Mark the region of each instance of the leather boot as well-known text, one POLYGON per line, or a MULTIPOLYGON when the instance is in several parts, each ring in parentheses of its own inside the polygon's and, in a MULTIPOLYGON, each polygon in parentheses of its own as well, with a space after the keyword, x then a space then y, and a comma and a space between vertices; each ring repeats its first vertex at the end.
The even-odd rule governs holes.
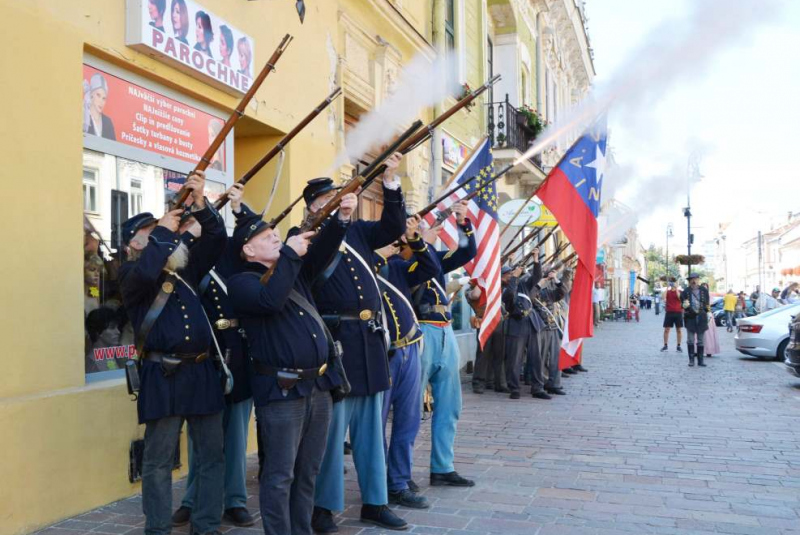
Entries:
POLYGON ((689 357, 689 364, 687 364, 691 367, 695 365, 695 348, 694 344, 687 344, 687 348, 689 357))
POLYGON ((689 356, 689 362, 688 366, 692 368, 695 364, 695 355, 692 353, 690 353, 689 356))
POLYGON ((697 358, 697 362, 699 367, 706 367, 706 365, 704 362, 704 358, 705 356, 704 351, 704 347, 699 345, 698 348, 697 358))

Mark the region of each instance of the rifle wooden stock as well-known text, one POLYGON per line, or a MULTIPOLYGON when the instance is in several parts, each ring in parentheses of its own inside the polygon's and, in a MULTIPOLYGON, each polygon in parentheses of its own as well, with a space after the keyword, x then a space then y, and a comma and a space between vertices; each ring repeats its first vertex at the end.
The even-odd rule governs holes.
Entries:
MULTIPOLYGON (((501 75, 496 75, 480 87, 470 93, 457 102, 438 117, 429 123, 422 129, 417 132, 398 148, 399 153, 406 154, 419 146, 430 138, 434 130, 457 112, 473 102, 479 96, 500 79, 501 75)), ((384 172, 386 166, 380 166, 369 174, 363 173, 367 178, 364 185, 364 189, 379 176, 384 172)))
POLYGON ((562 260, 558 261, 553 267, 552 269, 557 271, 563 268, 561 267, 566 267, 570 264, 573 259, 577 257, 577 252, 573 251, 572 253, 562 260))
MULTIPOLYGON (((288 143, 341 94, 341 88, 337 87, 333 92, 288 133, 263 157, 249 170, 245 174, 241 176, 237 183, 244 185, 268 163, 284 149, 288 143)), ((229 200, 226 191, 213 205, 219 211, 229 200)), ((293 207, 297 202, 296 200, 289 208, 293 207)))
POLYGON ((348 194, 354 193, 365 184, 367 176, 375 171, 387 159, 398 150, 401 145, 422 126, 422 121, 417 120, 401 136, 372 162, 363 172, 352 179, 342 186, 334 197, 324 206, 320 210, 313 214, 305 221, 301 227, 301 232, 313 230, 319 227, 332 212, 338 208, 343 197, 348 194))
MULTIPOLYGON (((246 107, 270 72, 275 70, 275 65, 293 38, 290 34, 286 34, 282 40, 237 106, 192 171, 187 176, 199 171, 204 171, 209 166, 214 155, 218 150, 238 120, 244 115, 246 107)), ((190 191, 184 185, 177 193, 175 197, 170 203, 169 209, 172 210, 182 205, 190 195, 190 191)))

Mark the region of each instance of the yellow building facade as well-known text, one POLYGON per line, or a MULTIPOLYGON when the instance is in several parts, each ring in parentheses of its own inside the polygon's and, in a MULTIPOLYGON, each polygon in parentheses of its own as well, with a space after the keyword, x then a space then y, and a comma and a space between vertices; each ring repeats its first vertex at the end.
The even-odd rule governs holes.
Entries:
MULTIPOLYGON (((305 22, 301 25, 293 1, 167 0, 162 34, 180 38, 176 23, 192 25, 193 31, 182 38, 200 43, 204 31, 194 32, 197 10, 210 14, 215 35, 206 57, 173 42, 175 59, 185 50, 188 66, 164 57, 171 52, 131 42, 135 28, 157 35, 131 13, 147 17, 148 0, 0 0, 12 49, 0 61, 7 78, 0 88, 0 98, 9 103, 0 139, 6 155, 6 208, 0 213, 7 253, 1 266, 3 371, 0 375, 0 424, 3 461, 0 465, 0 534, 21 534, 140 491, 128 476, 131 444, 144 436, 121 371, 127 345, 116 345, 122 356, 103 346, 106 327, 119 321, 117 337, 125 338, 124 320, 86 322, 90 315, 100 319, 105 277, 111 277, 119 219, 146 210, 160 215, 169 193, 192 167, 198 151, 239 102, 242 93, 218 79, 246 83, 235 74, 251 59, 251 79, 263 66, 287 32, 294 38, 234 129, 208 173, 209 199, 225 190, 338 85, 344 93, 292 141, 285 152, 280 183, 268 216, 274 215, 301 193, 307 179, 325 175, 344 181, 364 165, 354 158, 333 169, 337 156, 345 150, 348 132, 393 93, 401 68, 414 58, 453 57, 456 82, 476 88, 496 73, 504 78, 469 111, 460 111, 433 134, 432 140, 406 156, 400 170, 409 206, 416 209, 428 203, 478 140, 492 134, 495 154, 500 163, 519 156, 523 147, 498 142, 497 111, 506 98, 511 107, 546 108, 549 81, 543 80, 542 65, 549 60, 555 70, 569 58, 556 50, 564 44, 546 31, 557 17, 576 16, 558 7, 574 2, 503 0, 339 0, 306 2, 305 22), (91 113, 96 88, 105 87, 108 123, 91 113), (191 17, 172 19, 175 4, 188 4, 191 17), (206 69, 215 64, 215 79, 190 65, 195 60, 206 69), (226 51, 232 62, 224 70, 226 51)), ((503 199, 517 198, 544 177, 540 161, 516 168, 498 187, 503 199)), ((244 199, 256 210, 264 208, 278 165, 276 158, 248 183, 244 199)), ((467 306, 462 302, 457 327, 463 363, 474 356, 474 334, 469 328, 467 306)), ((378 192, 369 191, 361 198, 361 217, 377 218, 382 201, 378 192)), ((419 110, 417 117, 428 123, 457 101, 455 93, 437 105, 419 110)), ((280 227, 285 231, 303 217, 299 208, 280 227)), ((580 93, 561 88, 565 102, 580 93)), ((226 223, 232 228, 232 216, 225 208, 226 223)), ((182 439, 181 459, 187 459, 182 439)), ((175 476, 185 473, 186 461, 175 476)))

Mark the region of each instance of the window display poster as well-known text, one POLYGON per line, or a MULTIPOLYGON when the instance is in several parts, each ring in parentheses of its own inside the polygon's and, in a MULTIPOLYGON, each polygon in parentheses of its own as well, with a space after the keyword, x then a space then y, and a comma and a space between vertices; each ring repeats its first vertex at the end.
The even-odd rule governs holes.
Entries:
POLYGON ((199 73, 217 83, 243 94, 248 91, 253 81, 254 43, 252 38, 193 0, 127 0, 127 31, 126 44, 172 64, 187 72, 199 73))
MULTIPOLYGON (((161 155, 196 164, 225 124, 222 119, 90 66, 83 64, 83 131, 85 135, 94 135, 161 155)), ((225 147, 226 140, 214 156, 209 167, 224 172, 226 168, 225 147)))

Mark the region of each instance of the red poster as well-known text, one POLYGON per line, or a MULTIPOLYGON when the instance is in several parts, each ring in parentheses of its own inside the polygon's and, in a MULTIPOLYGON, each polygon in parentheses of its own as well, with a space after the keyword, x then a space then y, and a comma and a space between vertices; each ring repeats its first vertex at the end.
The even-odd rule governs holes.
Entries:
MULTIPOLYGON (((224 121, 214 116, 92 67, 83 65, 83 133, 90 135, 97 135, 127 145, 192 163, 198 162, 216 135, 222 128, 224 121)), ((224 144, 212 159, 211 168, 222 171, 226 169, 224 144)))

